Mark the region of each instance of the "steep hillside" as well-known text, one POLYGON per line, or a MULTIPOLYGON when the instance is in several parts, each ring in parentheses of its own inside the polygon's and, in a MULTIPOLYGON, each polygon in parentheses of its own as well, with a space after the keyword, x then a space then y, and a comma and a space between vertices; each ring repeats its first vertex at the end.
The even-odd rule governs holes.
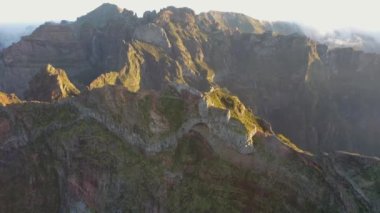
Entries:
POLYGON ((220 89, 215 89, 204 95, 196 94, 186 89, 169 87, 160 93, 152 91, 130 93, 126 88, 118 86, 108 86, 83 94, 76 98, 51 104, 25 103, 1 109, 0 178, 1 191, 0 208, 2 212, 46 211, 55 212, 97 211, 102 212, 128 211, 165 212, 253 212, 284 212, 318 212, 331 210, 351 212, 376 212, 379 208, 379 196, 378 192, 380 164, 379 159, 365 158, 341 153, 317 158, 299 149, 283 136, 276 136, 261 119, 253 115, 237 98, 220 89))
POLYGON ((0 202, 0 212, 332 212, 380 212, 380 159, 364 155, 380 155, 379 132, 380 117, 377 110, 380 106, 379 85, 380 75, 380 55, 365 53, 348 48, 328 50, 328 47, 299 34, 283 35, 267 29, 283 30, 282 25, 270 25, 240 14, 213 12, 197 15, 191 9, 169 7, 157 12, 146 12, 141 19, 132 12, 110 4, 105 4, 73 22, 47 23, 39 27, 31 34, 2 52, 0 63, 0 90, 17 95, 0 94, 0 202))
POLYGON ((49 64, 42 68, 40 72, 35 75, 33 79, 29 83, 29 89, 25 93, 25 97, 29 100, 46 101, 50 101, 57 100, 73 96, 79 95, 80 91, 70 82, 65 71, 61 69, 57 69, 49 64))
POLYGON ((15 93, 22 98, 28 87, 28 83, 43 65, 49 64, 65 69, 71 80, 82 89, 88 85, 90 89, 101 87, 105 85, 123 85, 133 92, 146 89, 159 90, 168 83, 173 82, 187 85, 201 91, 207 91, 215 83, 227 88, 237 95, 258 114, 271 122, 275 130, 285 134, 303 148, 316 152, 336 150, 345 150, 372 155, 379 155, 380 146, 377 140, 380 134, 376 129, 380 122, 377 110, 380 104, 379 97, 375 96, 379 78, 379 55, 360 52, 349 48, 328 50, 327 47, 299 34, 283 35, 266 30, 272 30, 286 34, 286 24, 261 22, 240 14, 213 12, 196 15, 191 9, 169 7, 157 13, 147 12, 142 19, 137 17, 132 12, 113 5, 105 4, 73 23, 44 24, 29 36, 5 50, 0 63, 0 89, 9 93, 15 93))

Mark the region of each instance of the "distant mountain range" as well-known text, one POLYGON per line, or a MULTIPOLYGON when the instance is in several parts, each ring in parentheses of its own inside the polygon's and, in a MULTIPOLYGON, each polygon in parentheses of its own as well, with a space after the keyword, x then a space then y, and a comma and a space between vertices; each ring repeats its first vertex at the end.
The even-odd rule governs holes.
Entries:
MULTIPOLYGON (((304 35, 329 46, 329 48, 350 47, 370 53, 380 53, 380 32, 368 32, 360 30, 348 29, 338 29, 328 32, 320 32, 311 26, 306 26, 291 22, 279 21, 272 22, 268 21, 255 19, 238 13, 223 13, 226 20, 230 20, 231 22, 238 17, 246 20, 252 24, 252 22, 256 26, 252 28, 236 23, 229 23, 231 27, 238 27, 241 32, 253 32, 259 29, 263 31, 271 31, 283 35, 288 35, 294 33, 304 35), (232 17, 229 17, 225 14, 228 14, 232 17)), ((0 24, 0 50, 3 49, 20 40, 22 36, 29 35, 39 24, 0 24)), ((205 13, 206 14, 217 16, 219 12, 215 11, 205 13)))
POLYGON ((20 40, 22 36, 25 36, 30 34, 38 25, 39 24, 0 24, 0 50, 3 49, 20 40))
POLYGON ((357 48, 363 49, 376 40, 362 35, 331 34, 332 40, 290 23, 261 21, 236 13, 212 12, 197 14, 189 8, 167 7, 158 12, 149 11, 139 18, 134 12, 109 4, 104 4, 73 22, 45 23, 0 53, 0 212, 350 212, 380 212, 380 158, 380 110, 380 55, 346 47, 347 43, 361 43, 357 48))

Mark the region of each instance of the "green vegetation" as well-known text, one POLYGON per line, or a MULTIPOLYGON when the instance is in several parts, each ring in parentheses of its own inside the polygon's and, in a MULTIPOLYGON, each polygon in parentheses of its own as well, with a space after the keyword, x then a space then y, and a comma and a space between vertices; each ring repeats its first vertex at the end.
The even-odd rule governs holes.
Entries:
POLYGON ((180 54, 183 58, 183 61, 187 67, 188 66, 191 70, 195 70, 195 67, 192 58, 191 54, 190 54, 185 45, 183 39, 184 39, 188 38, 188 34, 187 36, 186 33, 181 27, 176 25, 175 23, 169 22, 167 32, 169 37, 171 37, 174 42, 174 47, 177 48, 180 54))
POLYGON ((182 124, 185 118, 185 105, 184 101, 175 90, 170 89, 166 91, 159 97, 159 101, 157 106, 157 110, 164 115, 167 120, 168 120, 170 127, 171 130, 176 131, 182 124))
POLYGON ((169 191, 168 204, 168 208, 170 212, 239 212, 242 207, 241 199, 243 200, 240 189, 235 186, 233 182, 235 167, 213 155, 206 143, 196 136, 186 136, 179 144, 174 154, 175 171, 184 171, 185 173, 180 185, 176 186, 169 191))
POLYGON ((128 90, 132 92, 136 92, 140 89, 141 73, 141 67, 144 61, 144 59, 137 50, 130 45, 128 51, 128 56, 129 66, 121 71, 119 75, 119 79, 124 87, 128 88, 128 90))
MULTIPOLYGON (((174 161, 173 168, 173 172, 183 172, 183 176, 180 182, 169 190, 168 199, 168 208, 170 212, 276 212, 280 212, 286 209, 291 212, 296 209, 307 212, 316 210, 316 205, 312 198, 308 197, 303 197, 301 202, 295 199, 301 195, 304 196, 306 192, 297 190, 306 188, 300 184, 310 184, 309 180, 306 182, 299 178, 303 175, 303 170, 297 171, 293 171, 306 167, 295 160, 288 163, 276 164, 284 159, 278 157, 274 152, 265 147, 265 142, 261 143, 260 154, 260 159, 263 150, 267 152, 268 157, 271 156, 273 160, 265 159, 266 167, 265 172, 242 168, 236 166, 214 154, 212 150, 204 139, 196 133, 191 133, 180 140, 173 157, 174 161), (286 168, 281 168, 284 164, 286 168), (285 171, 278 172, 282 169, 285 171), (283 172, 289 170, 289 172, 283 172)), ((323 181, 313 179, 313 184, 322 183, 317 181, 323 181)))
POLYGON ((253 130, 257 128, 258 131, 263 131, 252 112, 243 105, 237 96, 233 96, 227 91, 220 88, 216 88, 209 92, 205 96, 207 102, 209 106, 217 108, 226 110, 230 110, 231 117, 241 122, 245 127, 249 131, 253 130))
POLYGON ((141 118, 141 122, 145 129, 149 129, 149 124, 151 119, 150 116, 150 112, 152 109, 152 101, 153 97, 151 95, 147 95, 142 98, 138 100, 138 107, 141 118))
MULTIPOLYGON (((366 193, 367 196, 374 200, 380 196, 380 166, 379 164, 375 164, 371 166, 369 166, 359 171, 358 172, 355 176, 356 182, 359 183, 366 193)), ((355 169, 362 168, 357 165, 356 165, 355 169)))
MULTIPOLYGON (((266 154, 264 171, 249 170, 235 165, 216 155, 205 139, 200 135, 194 132, 188 134, 178 141, 178 146, 173 150, 168 150, 153 156, 148 156, 115 135, 95 120, 89 119, 71 120, 73 125, 66 125, 55 130, 43 133, 28 145, 27 149, 20 152, 28 161, 26 167, 32 171, 27 170, 21 182, 11 187, 6 187, 0 196, 5 192, 10 194, 9 199, 17 197, 21 200, 27 200, 28 182, 31 173, 33 178, 38 177, 36 184, 44 183, 42 187, 35 189, 34 196, 44 197, 47 193, 53 192, 56 196, 52 196, 43 202, 36 202, 32 210, 45 206, 50 210, 55 211, 59 206, 59 188, 57 171, 65 171, 68 176, 62 178, 76 182, 70 186, 71 193, 76 190, 80 198, 95 211, 101 212, 119 210, 125 212, 139 212, 147 210, 146 203, 159 205, 171 212, 277 212, 285 208, 291 211, 295 209, 306 211, 315 208, 313 200, 307 196, 300 201, 296 199, 306 194, 308 188, 302 185, 314 183, 319 190, 319 180, 311 179, 308 174, 312 172, 312 168, 301 170, 306 167, 297 158, 285 160, 277 155, 264 141, 256 145, 257 152, 254 157, 262 158, 266 154), (92 200, 101 201, 101 206, 91 206, 92 200), (306 175, 309 179, 305 182, 301 175, 306 175), (162 189, 166 193, 163 200, 162 189), (34 166, 36 157, 38 167, 34 166)), ((185 104, 178 94, 173 90, 167 90, 163 95, 158 97, 157 108, 171 123, 175 123, 174 119, 181 118, 186 109, 185 104), (175 110, 163 111, 174 106, 175 110), (169 118, 171 114, 178 115, 169 118)), ((148 123, 150 118, 149 111, 154 108, 154 97, 151 93, 138 100, 138 107, 144 120, 148 123)), ((228 100, 222 100, 223 106, 231 108, 236 102, 228 100)), ((19 203, 19 211, 24 210, 28 203, 19 203)), ((66 110, 70 112, 70 107, 62 105, 66 110)), ((2 208, 15 209, 10 207, 2 208)))
MULTIPOLYGON (((223 89, 217 88, 203 95, 210 110, 207 117, 198 109, 202 96, 192 95, 192 91, 179 92, 167 86, 176 81, 190 87, 203 91, 213 84, 214 68, 221 71, 218 81, 243 95, 252 89, 254 94, 248 93, 245 97, 262 108, 268 107, 280 124, 295 115, 302 117, 291 124, 305 119, 308 125, 321 117, 311 111, 299 110, 311 106, 327 115, 336 114, 338 107, 325 107, 309 103, 294 106, 296 101, 282 94, 304 89, 304 68, 307 68, 307 79, 319 67, 317 45, 294 40, 292 36, 272 37, 268 34, 258 35, 234 33, 236 26, 242 31, 262 32, 261 23, 241 15, 220 16, 211 14, 215 20, 204 20, 215 28, 230 28, 228 33, 218 29, 198 28, 201 18, 187 9, 165 9, 158 14, 152 12, 139 19, 131 12, 112 7, 102 15, 90 14, 91 18, 81 18, 71 28, 82 44, 90 44, 95 31, 101 31, 96 43, 100 58, 98 63, 88 64, 80 49, 77 56, 69 53, 60 61, 69 67, 72 60, 78 62, 74 67, 89 79, 93 79, 100 69, 126 62, 119 71, 103 74, 90 84, 89 88, 103 88, 86 92, 77 98, 65 101, 48 103, 28 102, 0 109, 0 117, 9 118, 1 123, 6 140, 0 148, 0 212, 67 212, 77 202, 81 202, 93 212, 150 212, 154 211, 181 212, 319 212, 344 211, 356 206, 361 189, 369 200, 377 205, 380 194, 380 167, 372 159, 348 160, 341 169, 361 188, 353 191, 342 175, 338 174, 339 158, 331 155, 331 163, 327 160, 318 165, 320 159, 300 149, 282 134, 274 135, 269 124, 260 119, 235 96, 223 89), (132 34, 134 29, 153 20, 159 27, 164 27, 172 45, 169 51, 156 46, 135 40, 132 34), (234 147, 234 134, 239 143, 244 136, 253 136, 254 152, 250 154, 241 154, 234 147), (187 120, 200 122, 186 133, 179 129, 187 120), (112 48, 119 49, 117 45, 127 45, 127 56, 119 52, 108 54, 112 48), (123 43, 116 43, 103 51, 102 45, 114 41, 120 41, 124 37, 123 43), (298 112, 285 114, 273 106, 298 112), (230 141, 223 141, 223 134, 215 135, 225 130, 230 141), (288 79, 301 83, 295 85, 287 84, 288 79), (258 44, 258 53, 248 49, 258 44), (225 126, 226 114, 232 119, 225 126), (94 68, 95 72, 87 73, 89 66, 94 68), (241 82, 246 82, 250 87, 239 86, 241 82), (110 13, 116 15, 111 19, 107 18, 110 13), (301 70, 290 75, 288 71, 301 70), (313 119, 306 119, 308 114, 312 115, 313 119), (352 197, 354 202, 345 202, 352 197), (143 138, 141 145, 137 137, 143 138), (210 29, 215 31, 206 36, 210 29)), ((76 95, 80 92, 71 83, 64 72, 47 65, 45 76, 58 75, 59 86, 52 88, 61 96, 76 95)), ((332 119, 336 122, 323 129, 328 137, 343 134, 335 124, 346 120, 332 119)), ((31 38, 27 41, 40 43, 47 50, 60 46, 51 35, 47 35, 53 46, 42 41, 46 37, 41 34, 42 40, 31 38)), ((349 114, 353 107, 349 106, 342 111, 352 117, 359 117, 361 113, 349 114)), ((36 77, 37 92, 47 84, 36 77)), ((0 102, 6 102, 9 96, 0 92, 0 102)), ((310 93, 305 91, 295 97, 302 98, 310 93)), ((77 47, 76 43, 69 40, 70 47, 77 47)), ((10 64, 20 68, 16 60, 10 64)), ((359 94, 354 93, 347 98, 355 98, 359 94)), ((65 40, 64 34, 57 40, 65 40)), ((51 78, 54 86, 57 78, 51 78)))
MULTIPOLYGON (((104 199, 103 203, 110 209, 122 209, 123 212, 141 212, 144 208, 144 202, 154 199, 158 199, 156 194, 160 186, 160 181, 163 174, 163 170, 158 160, 142 155, 139 151, 117 137, 94 120, 90 119, 77 121, 74 125, 65 127, 39 138, 33 146, 33 149, 38 150, 52 150, 52 153, 41 163, 45 165, 55 165, 56 168, 68 168, 73 175, 78 179, 78 187, 87 187, 79 184, 87 179, 93 179, 97 180, 96 184, 104 184, 108 186, 105 192, 102 188, 96 188, 97 191, 89 195, 83 194, 80 196, 91 196, 91 199, 104 199), (105 180, 99 177, 110 177, 105 180), (122 183, 117 187, 115 183, 122 183)), ((59 189, 58 186, 50 186, 54 189, 59 189)), ((38 151, 44 154, 50 152, 42 151, 38 151)), ((100 208, 96 211, 102 211, 100 208)))
POLYGON ((120 157, 125 154, 121 146, 123 144, 121 140, 94 120, 90 119, 76 121, 75 125, 63 128, 52 133, 44 143, 55 143, 51 145, 56 146, 57 151, 56 155, 61 155, 60 151, 69 145, 68 142, 73 143, 79 143, 70 145, 77 145, 77 153, 73 157, 90 165, 99 169, 109 169, 113 168, 115 170, 120 157))
MULTIPOLYGON (((116 72, 114 71, 103 74, 98 77, 90 83, 89 88, 90 90, 103 87, 107 85, 121 85, 127 88, 131 92, 136 92, 140 89, 141 73, 141 67, 144 62, 144 59, 139 51, 135 49, 131 44, 128 51, 128 65, 124 66, 120 71, 116 72)), ((141 41, 139 45, 142 45, 141 41)))
POLYGON ((278 134, 277 136, 280 141, 285 145, 295 151, 301 153, 309 155, 313 155, 311 153, 303 150, 298 147, 289 139, 283 135, 282 134, 278 134))
POLYGON ((77 109, 69 105, 65 104, 52 104, 38 103, 34 103, 28 102, 30 103, 25 103, 21 105, 23 116, 35 127, 47 127, 53 123, 57 123, 64 124, 74 120, 78 117, 78 113, 77 109))
POLYGON ((198 43, 202 43, 203 41, 207 41, 207 35, 200 31, 198 27, 196 26, 188 27, 184 27, 179 23, 169 22, 166 28, 166 30, 171 41, 174 41, 174 47, 178 48, 183 58, 183 61, 189 68, 194 70, 195 66, 194 67, 193 59, 187 47, 186 46, 187 42, 191 41, 192 43, 196 42, 198 43))
POLYGON ((142 52, 146 52, 153 56, 154 60, 157 62, 159 62, 162 58, 166 56, 166 53, 159 48, 155 46, 154 45, 139 41, 135 41, 133 44, 134 47, 138 50, 142 52))

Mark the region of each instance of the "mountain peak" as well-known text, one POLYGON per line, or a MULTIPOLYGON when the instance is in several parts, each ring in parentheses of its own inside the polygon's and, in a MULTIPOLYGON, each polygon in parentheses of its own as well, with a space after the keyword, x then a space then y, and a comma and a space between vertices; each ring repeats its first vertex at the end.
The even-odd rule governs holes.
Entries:
POLYGON ((196 22, 195 19, 196 15, 194 11, 191 9, 186 7, 178 8, 177 8, 173 6, 169 6, 169 7, 162 9, 159 13, 159 17, 161 18, 161 22, 163 22, 163 23, 172 21, 177 23, 190 24, 190 25, 195 23, 196 22))
POLYGON ((56 68, 51 65, 52 64, 48 64, 42 68, 40 72, 35 75, 33 79, 29 83, 29 90, 25 94, 26 98, 30 100, 46 101, 50 101, 62 99, 67 97, 79 95, 80 91, 72 84, 68 77, 66 73, 63 69, 56 68))
POLYGON ((194 15, 195 15, 194 9, 193 11, 191 8, 185 7, 179 7, 169 6, 161 10, 164 11, 169 11, 179 13, 188 13, 194 15))
POLYGON ((334 154, 333 150, 379 155, 380 98, 377 94, 380 89, 380 56, 366 54, 350 49, 330 50, 305 36, 296 34, 283 35, 287 25, 260 22, 242 14, 213 12, 197 15, 191 9, 168 7, 157 13, 148 11, 141 20, 133 13, 111 4, 104 4, 75 22, 43 25, 32 34, 0 53, 0 90, 33 100, 11 105, 15 96, 0 93, 0 113, 0 212, 129 212, 133 211, 150 212, 253 212, 331 212, 380 212, 380 164, 379 159, 344 153, 334 154), (80 94, 68 76, 83 88, 87 85, 88 90, 80 94))
POLYGON ((103 12, 107 11, 112 12, 117 12, 121 13, 125 10, 122 8, 121 8, 118 6, 114 4, 108 3, 103 3, 103 4, 96 8, 93 12, 97 11, 98 12, 102 11, 103 12))
POLYGON ((60 70, 62 69, 57 69, 50 64, 48 64, 44 67, 46 68, 41 69, 50 75, 59 75, 65 72, 66 71, 60 70))
POLYGON ((112 20, 123 17, 124 16, 136 16, 134 12, 121 8, 114 4, 106 3, 105 3, 85 15, 78 18, 77 21, 78 24, 89 23, 93 25, 94 26, 102 27, 106 25, 110 20, 112 20))

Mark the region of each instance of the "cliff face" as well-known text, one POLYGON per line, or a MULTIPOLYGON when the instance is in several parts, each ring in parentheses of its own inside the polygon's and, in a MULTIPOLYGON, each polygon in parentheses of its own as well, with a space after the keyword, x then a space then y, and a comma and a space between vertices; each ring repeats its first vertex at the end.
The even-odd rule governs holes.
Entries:
POLYGON ((28 83, 41 68, 47 64, 51 64, 58 67, 64 67, 68 70, 72 71, 70 75, 78 76, 82 72, 91 70, 91 67, 87 61, 84 49, 81 47, 80 42, 71 26, 67 24, 52 24, 48 23, 39 27, 29 36, 25 37, 19 42, 4 50, 2 60, 0 64, 1 74, 1 88, 7 91, 14 92, 22 97, 24 92, 28 87, 28 83))
POLYGON ((240 14, 213 12, 197 15, 191 9, 170 7, 157 12, 146 12, 143 18, 136 17, 133 12, 109 4, 105 4, 72 23, 46 24, 21 41, 4 50, 0 63, 0 89, 31 99, 45 102, 16 101, 8 106, 10 96, 0 94, 0 101, 6 106, 0 108, 0 195, 0 212, 48 211, 55 212, 126 212, 130 211, 163 212, 219 212, 223 210, 242 212, 324 212, 333 209, 339 212, 378 212, 380 207, 379 182, 380 159, 336 151, 341 150, 379 155, 377 128, 380 118, 377 114, 378 104, 379 56, 347 49, 327 50, 327 47, 301 35, 277 35, 268 31, 271 26, 240 14), (73 83, 84 89, 81 94, 73 83))
POLYGON ((9 92, 15 92, 21 98, 28 87, 28 83, 42 66, 49 63, 66 70, 71 80, 82 88, 92 82, 89 88, 95 88, 106 84, 115 85, 123 85, 135 92, 141 89, 159 89, 170 81, 185 84, 202 91, 207 91, 213 83, 219 84, 236 94, 260 115, 268 119, 276 130, 287 135, 303 148, 313 151, 324 151, 341 149, 373 155, 377 155, 380 147, 376 141, 380 135, 376 130, 380 120, 376 110, 379 104, 378 98, 374 96, 379 78, 379 56, 349 49, 336 49, 328 51, 326 46, 317 43, 301 35, 293 34, 287 36, 281 23, 272 24, 258 21, 240 14, 213 12, 197 15, 189 9, 166 8, 158 13, 146 13, 143 18, 138 18, 130 11, 125 10, 106 4, 73 23, 47 24, 41 26, 29 36, 5 50, 0 63, 0 89, 9 92), (276 31, 275 35, 268 30, 276 31))
POLYGON ((304 37, 294 36, 251 35, 244 34, 236 35, 229 40, 220 40, 220 46, 216 46, 207 53, 209 64, 216 70, 214 81, 228 88, 250 106, 261 116, 269 120, 276 131, 284 133, 303 148, 315 151, 324 151, 341 149, 373 155, 378 155, 379 145, 376 140, 380 135, 372 129, 377 127, 380 121, 376 111, 379 104, 379 99, 376 95, 380 70, 378 64, 380 59, 378 55, 355 51, 349 48, 327 51, 326 47, 318 44, 304 37))
POLYGON ((80 94, 80 92, 69 80, 65 71, 61 69, 57 69, 49 64, 42 68, 40 72, 35 75, 33 79, 29 83, 29 89, 26 91, 25 96, 28 100, 47 101, 53 101, 58 100, 72 96, 76 96, 80 94))
POLYGON ((73 23, 47 24, 41 26, 29 36, 4 51, 0 69, 0 89, 9 92, 13 92, 22 97, 31 79, 42 66, 48 63, 66 70, 73 82, 82 87, 93 81, 90 88, 105 84, 117 84, 127 86, 131 92, 141 89, 159 89, 168 82, 182 82, 205 92, 213 82, 229 89, 240 97, 260 115, 268 119, 276 130, 287 135, 303 148, 315 151, 323 151, 342 149, 374 155, 378 154, 378 134, 375 130, 380 121, 375 112, 379 102, 372 94, 377 88, 379 56, 348 49, 336 49, 328 51, 326 47, 300 35, 272 35, 267 29, 286 34, 279 23, 273 24, 258 21, 240 14, 213 12, 196 15, 189 9, 167 8, 157 13, 150 13, 139 19, 132 12, 106 4, 73 23), (106 73, 108 79, 97 78, 101 73, 106 73), (371 103, 364 106, 360 103, 371 103))

